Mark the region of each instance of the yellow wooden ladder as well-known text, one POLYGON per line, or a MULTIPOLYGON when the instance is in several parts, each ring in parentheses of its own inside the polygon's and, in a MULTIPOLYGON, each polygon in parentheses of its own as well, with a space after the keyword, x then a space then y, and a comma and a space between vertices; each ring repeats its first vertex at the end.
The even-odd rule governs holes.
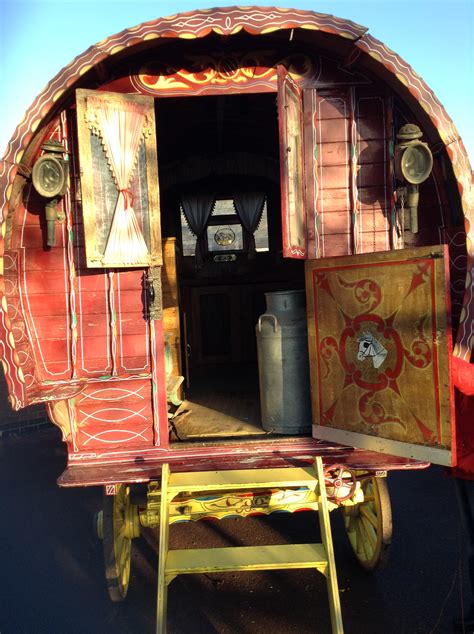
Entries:
POLYGON ((201 472, 171 473, 167 463, 162 468, 159 553, 157 599, 157 634, 166 634, 167 604, 167 589, 170 582, 179 574, 314 568, 326 576, 327 582, 332 630, 333 634, 343 634, 343 628, 331 531, 322 460, 318 456, 312 468, 255 469, 201 472), (170 503, 180 492, 200 493, 238 491, 250 491, 260 489, 283 489, 292 487, 312 489, 318 495, 319 517, 322 543, 261 546, 168 550, 170 515, 170 503))

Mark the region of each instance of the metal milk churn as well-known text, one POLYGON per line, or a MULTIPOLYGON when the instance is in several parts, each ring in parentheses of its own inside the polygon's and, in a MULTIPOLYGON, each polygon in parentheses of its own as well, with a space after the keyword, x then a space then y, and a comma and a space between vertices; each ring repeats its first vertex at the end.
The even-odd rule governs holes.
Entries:
POLYGON ((305 293, 304 291, 265 292, 267 307, 266 312, 260 316, 256 328, 262 425, 266 431, 282 434, 303 434, 311 432, 311 406, 305 293))

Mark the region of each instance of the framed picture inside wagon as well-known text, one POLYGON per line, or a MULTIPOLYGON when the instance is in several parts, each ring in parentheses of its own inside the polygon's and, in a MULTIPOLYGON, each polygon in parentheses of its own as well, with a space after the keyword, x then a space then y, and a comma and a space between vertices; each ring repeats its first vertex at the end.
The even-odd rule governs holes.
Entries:
POLYGON ((154 102, 151 97, 78 89, 76 93, 77 119, 85 246, 88 267, 147 267, 162 265, 159 199, 154 102))

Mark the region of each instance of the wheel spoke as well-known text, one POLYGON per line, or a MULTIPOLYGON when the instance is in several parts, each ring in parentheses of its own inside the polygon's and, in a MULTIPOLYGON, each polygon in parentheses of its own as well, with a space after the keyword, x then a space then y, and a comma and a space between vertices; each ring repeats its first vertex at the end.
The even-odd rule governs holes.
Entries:
POLYGON ((391 533, 391 511, 386 482, 373 476, 361 479, 361 489, 364 495, 364 500, 353 508, 343 510, 344 516, 345 528, 352 548, 360 564, 367 570, 372 570, 386 561, 391 533))
POLYGON ((377 543, 377 534, 373 527, 367 519, 361 516, 361 531, 365 538, 365 542, 369 547, 372 554, 375 551, 377 543))
POLYGON ((121 552, 118 561, 118 566, 117 566, 119 571, 122 571, 126 569, 129 558, 130 552, 128 548, 124 548, 121 552))
POLYGON ((360 519, 355 523, 357 539, 356 537, 357 548, 357 552, 362 559, 368 559, 368 555, 366 547, 366 541, 362 532, 362 525, 360 519))
POLYGON ((345 527, 348 538, 354 551, 356 550, 356 535, 354 521, 355 518, 352 516, 345 516, 344 519, 345 527))
POLYGON ((113 601, 120 601, 124 599, 127 593, 130 578, 131 556, 131 540, 126 534, 128 512, 130 503, 129 490, 126 485, 119 485, 113 498, 105 498, 103 516, 104 540, 104 552, 109 594, 113 601))
POLYGON ((372 525, 376 530, 378 527, 378 520, 377 516, 371 506, 361 505, 360 511, 360 515, 367 519, 372 525))
POLYGON ((124 537, 120 534, 116 534, 115 537, 115 549, 114 547, 116 558, 118 558, 119 554, 122 552, 123 548, 124 537))
POLYGON ((349 534, 353 534, 355 531, 356 516, 348 516, 346 519, 346 529, 349 534))
POLYGON ((367 500, 373 499, 374 493, 374 486, 372 480, 373 479, 369 479, 362 482, 362 489, 364 493, 364 499, 367 500))

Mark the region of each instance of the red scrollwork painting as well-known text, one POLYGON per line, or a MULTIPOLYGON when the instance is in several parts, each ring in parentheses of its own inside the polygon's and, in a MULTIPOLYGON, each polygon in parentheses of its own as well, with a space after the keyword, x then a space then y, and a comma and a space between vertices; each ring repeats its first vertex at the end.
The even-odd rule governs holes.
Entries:
POLYGON ((441 293, 444 271, 435 258, 427 257, 401 261, 399 255, 371 262, 369 256, 364 256, 364 266, 357 266, 358 259, 339 258, 334 266, 312 264, 311 273, 315 332, 310 334, 315 347, 310 354, 317 387, 313 395, 318 417, 317 424, 409 442, 437 444, 445 437, 444 425, 449 419, 449 396, 444 388, 449 381, 439 373, 447 370, 447 346, 449 335, 447 331, 444 298, 441 293), (338 265, 338 261, 350 263, 338 265))

